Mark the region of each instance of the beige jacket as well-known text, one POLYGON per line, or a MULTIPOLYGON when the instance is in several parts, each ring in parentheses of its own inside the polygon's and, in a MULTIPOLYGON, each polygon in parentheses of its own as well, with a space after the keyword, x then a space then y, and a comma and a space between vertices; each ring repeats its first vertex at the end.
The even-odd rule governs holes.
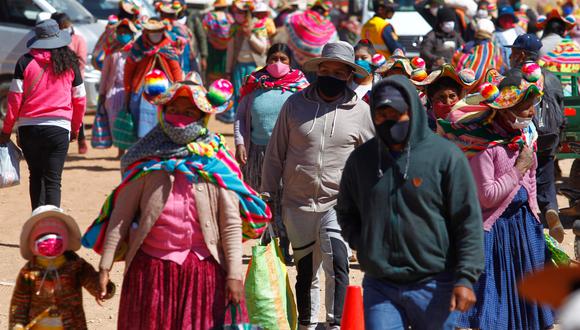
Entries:
POLYGON ((269 42, 267 38, 258 36, 253 32, 249 37, 244 36, 240 30, 230 41, 228 45, 226 61, 226 73, 233 73, 234 68, 237 63, 237 57, 241 50, 244 39, 248 38, 249 47, 252 51, 251 55, 257 67, 262 67, 266 65, 266 57, 269 46, 269 42))
MULTIPOLYGON (((129 269, 132 260, 163 210, 173 186, 174 176, 164 171, 155 171, 131 182, 120 191, 108 225, 100 265, 101 269, 110 270, 114 261, 115 253, 125 238, 129 237, 129 245, 125 257, 125 272, 129 269), (137 226, 132 225, 134 218, 138 218, 137 226)), ((235 279, 242 280, 242 223, 239 211, 239 201, 235 192, 217 186, 203 181, 192 185, 199 219, 205 242, 211 254, 227 273, 227 279, 235 279)))

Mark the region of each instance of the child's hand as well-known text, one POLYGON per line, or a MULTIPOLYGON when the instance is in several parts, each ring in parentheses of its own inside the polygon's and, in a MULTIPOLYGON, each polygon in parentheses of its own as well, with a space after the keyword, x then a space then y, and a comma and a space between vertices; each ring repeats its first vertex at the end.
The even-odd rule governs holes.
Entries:
POLYGON ((103 306, 103 303, 107 294, 107 286, 109 282, 109 271, 104 269, 101 269, 99 273, 99 283, 100 291, 99 296, 96 297, 96 302, 101 306, 103 306))

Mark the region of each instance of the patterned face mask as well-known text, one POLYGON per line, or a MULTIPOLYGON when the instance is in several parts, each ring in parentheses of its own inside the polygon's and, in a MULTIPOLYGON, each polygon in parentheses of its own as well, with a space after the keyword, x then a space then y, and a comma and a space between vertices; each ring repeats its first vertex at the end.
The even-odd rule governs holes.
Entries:
POLYGON ((203 118, 202 119, 184 126, 177 126, 172 122, 166 120, 165 115, 162 117, 161 127, 164 133, 175 143, 179 145, 184 145, 195 141, 199 139, 207 136, 208 130, 205 126, 203 118))
POLYGON ((43 257, 50 258, 54 258, 60 256, 64 251, 64 240, 60 235, 56 234, 45 234, 37 239, 34 246, 37 254, 43 257))

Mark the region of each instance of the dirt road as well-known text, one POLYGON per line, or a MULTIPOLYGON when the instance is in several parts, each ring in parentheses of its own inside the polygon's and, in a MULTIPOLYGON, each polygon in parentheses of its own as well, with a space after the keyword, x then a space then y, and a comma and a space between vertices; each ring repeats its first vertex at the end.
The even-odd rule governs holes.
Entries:
MULTIPOLYGON (((77 154, 76 143, 71 145, 62 181, 63 191, 62 208, 77 220, 82 231, 90 224, 98 213, 105 198, 120 181, 119 162, 114 159, 116 151, 112 149, 106 150, 94 150, 90 149, 88 154, 81 156, 77 154)), ((18 186, 0 190, 0 329, 6 329, 7 325, 9 305, 15 279, 20 269, 24 264, 24 260, 20 256, 18 247, 21 225, 30 215, 30 204, 28 192, 28 171, 24 160, 21 164, 22 183, 18 186)), ((119 301, 119 294, 103 307, 98 306, 92 297, 85 290, 84 303, 89 329, 110 330, 116 327, 116 317, 119 301)), ((212 122, 211 127, 216 131, 224 133, 232 146, 231 126, 220 125, 212 122)), ((98 264, 98 255, 86 249, 80 249, 79 254, 95 266, 98 264)), ((112 280, 119 286, 122 279, 123 265, 117 263, 112 272, 112 280)), ((568 253, 572 253, 573 243, 573 236, 570 229, 567 229, 564 246, 568 253)), ((360 284, 363 276, 359 270, 353 269, 350 276, 352 284, 360 284)), ((248 260, 253 242, 245 243, 245 260, 248 260)), ((565 161, 561 164, 565 175, 567 177, 571 162, 565 161)), ((560 195, 559 199, 560 205, 568 205, 560 195)), ((290 267, 292 281, 295 275, 294 268, 290 267)), ((320 320, 323 321, 324 311, 320 312, 320 320)), ((91 122, 91 118, 87 118, 87 122, 91 122)))

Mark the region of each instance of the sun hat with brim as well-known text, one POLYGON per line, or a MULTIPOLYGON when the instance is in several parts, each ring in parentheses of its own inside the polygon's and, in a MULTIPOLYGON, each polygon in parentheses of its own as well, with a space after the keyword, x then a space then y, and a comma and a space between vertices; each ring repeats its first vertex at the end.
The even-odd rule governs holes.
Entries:
POLYGON ((72 39, 69 32, 60 30, 58 23, 52 19, 47 19, 36 24, 35 29, 35 36, 27 42, 27 47, 30 49, 55 49, 67 46, 71 43, 72 39))
POLYGON ((183 4, 179 1, 175 1, 171 2, 158 2, 156 7, 159 12, 167 14, 177 14, 181 12, 184 8, 183 4))
POLYGON ((580 268, 566 266, 554 267, 550 266, 529 275, 522 280, 519 285, 519 292, 522 297, 535 302, 549 305, 556 309, 562 306, 570 294, 580 288, 580 268))
POLYGON ((496 69, 490 69, 486 74, 484 82, 479 88, 479 93, 468 97, 471 104, 476 103, 484 104, 493 109, 497 110, 510 108, 534 96, 543 96, 544 78, 541 69, 536 63, 529 63, 522 66, 523 78, 518 86, 506 86, 499 90, 499 86, 505 77, 500 74, 496 69))
POLYGON ((221 8, 228 7, 228 1, 226 0, 218 0, 214 2, 213 7, 216 8, 221 8))
POLYGON ((31 217, 24 223, 20 238, 20 252, 23 258, 30 261, 33 257, 33 253, 29 247, 30 240, 34 240, 37 238, 31 238, 30 235, 36 225, 44 219, 51 218, 55 218, 63 222, 67 226, 69 238, 68 241, 68 245, 65 250, 68 251, 76 251, 80 249, 81 245, 81 235, 80 230, 75 220, 70 216, 64 213, 62 209, 52 205, 45 205, 37 208, 33 211, 31 217))
POLYGON ((420 81, 414 79, 410 79, 412 83, 417 86, 426 86, 435 83, 440 79, 446 77, 453 79, 456 82, 463 88, 471 87, 476 83, 475 74, 472 69, 463 69, 457 72, 453 66, 449 64, 444 64, 440 69, 433 71, 424 79, 420 81))
POLYGON ((570 30, 576 26, 576 20, 574 16, 570 15, 563 17, 557 9, 553 9, 547 16, 538 16, 536 25, 538 29, 544 30, 548 22, 552 20, 559 20, 565 24, 566 31, 570 30))
POLYGON ((155 70, 146 76, 144 86, 144 97, 151 103, 158 106, 162 106, 167 104, 178 97, 185 97, 190 98, 200 111, 210 114, 218 114, 223 112, 231 107, 231 101, 233 93, 233 85, 228 80, 222 79, 216 80, 210 85, 208 90, 204 87, 201 78, 197 72, 192 72, 187 75, 184 80, 173 84, 165 91, 157 93, 153 96, 148 92, 163 89, 154 87, 166 84, 162 79, 166 79, 155 70))
POLYGON ((305 62, 303 66, 303 69, 310 72, 317 71, 320 64, 327 62, 339 62, 350 66, 356 74, 367 77, 369 74, 364 68, 354 63, 355 61, 355 55, 354 48, 350 44, 341 41, 333 43, 328 43, 323 47, 321 57, 311 59, 305 62))
POLYGON ((138 33, 139 31, 135 25, 132 21, 126 18, 124 18, 115 25, 115 28, 118 28, 124 26, 128 27, 133 33, 138 33))
POLYGON ((166 29, 166 25, 158 18, 150 18, 141 24, 144 30, 153 31, 157 31, 166 29))
POLYGON ((386 63, 380 67, 375 71, 378 73, 384 73, 392 69, 396 68, 400 68, 404 70, 410 78, 413 68, 411 65, 410 59, 405 56, 404 52, 400 49, 396 49, 390 57, 386 59, 386 63))
POLYGON ((119 3, 119 7, 124 11, 132 15, 138 15, 140 11, 140 7, 137 4, 130 0, 121 0, 119 3))
POLYGON ((250 11, 254 10, 254 6, 255 6, 254 2, 250 0, 235 0, 233 4, 238 10, 243 11, 250 11))

